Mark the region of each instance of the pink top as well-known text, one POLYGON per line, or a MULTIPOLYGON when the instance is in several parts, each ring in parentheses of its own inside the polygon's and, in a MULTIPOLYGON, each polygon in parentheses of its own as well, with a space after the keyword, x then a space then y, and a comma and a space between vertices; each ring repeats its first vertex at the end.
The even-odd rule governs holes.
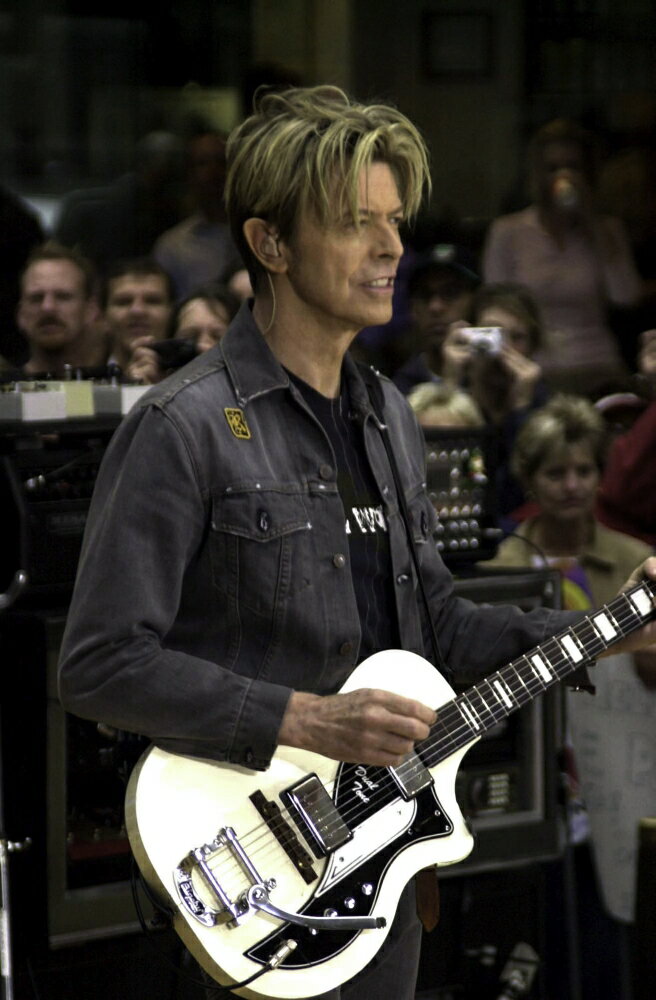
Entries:
POLYGON ((561 248, 540 223, 536 206, 531 206, 521 211, 500 217, 490 224, 483 253, 483 275, 486 282, 520 282, 532 291, 540 307, 546 331, 546 345, 538 360, 546 373, 564 369, 620 365, 620 356, 614 335, 608 324, 606 309, 607 303, 626 307, 636 302, 640 293, 640 282, 623 225, 618 219, 604 216, 600 221, 613 246, 613 254, 605 261, 585 233, 576 231, 568 234, 561 248))

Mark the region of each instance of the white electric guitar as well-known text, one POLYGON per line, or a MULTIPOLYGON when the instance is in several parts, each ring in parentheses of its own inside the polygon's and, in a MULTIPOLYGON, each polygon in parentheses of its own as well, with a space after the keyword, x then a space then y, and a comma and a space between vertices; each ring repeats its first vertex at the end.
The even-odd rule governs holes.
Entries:
POLYGON ((357 974, 377 952, 389 931, 401 892, 412 876, 422 868, 461 861, 474 845, 455 798, 455 779, 459 763, 467 749, 493 726, 653 617, 656 584, 647 580, 457 696, 430 663, 411 652, 392 650, 375 654, 356 668, 342 691, 366 687, 387 689, 437 707, 439 716, 429 736, 396 768, 341 764, 317 754, 280 747, 266 773, 153 749, 147 751, 131 774, 126 803, 128 833, 135 858, 148 884, 174 910, 174 927, 212 979, 246 997, 301 998, 326 992, 357 974))

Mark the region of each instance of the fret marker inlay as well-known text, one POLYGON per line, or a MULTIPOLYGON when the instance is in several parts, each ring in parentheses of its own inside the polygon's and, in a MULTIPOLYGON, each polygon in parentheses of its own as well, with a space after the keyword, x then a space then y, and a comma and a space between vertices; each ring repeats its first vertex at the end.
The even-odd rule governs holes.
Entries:
POLYGON ((553 678, 553 676, 542 657, 536 653, 531 657, 531 661, 544 681, 551 682, 553 678))
POLYGON ((580 662, 584 658, 582 652, 574 640, 570 635, 564 635, 561 640, 561 646, 569 657, 574 662, 580 662))
POLYGON ((513 707, 513 703, 504 685, 499 679, 493 681, 493 685, 499 695, 501 699, 506 705, 509 709, 513 707))
POLYGON ((591 620, 603 638, 609 642, 617 636, 617 631, 606 614, 602 612, 593 616, 591 620))
POLYGON ((472 713, 467 705, 461 700, 459 704, 460 705, 460 709, 463 715, 471 728, 477 730, 481 728, 477 720, 472 713))
POLYGON ((648 593, 645 588, 638 589, 631 595, 630 599, 641 616, 645 617, 651 613, 653 609, 653 605, 648 593))

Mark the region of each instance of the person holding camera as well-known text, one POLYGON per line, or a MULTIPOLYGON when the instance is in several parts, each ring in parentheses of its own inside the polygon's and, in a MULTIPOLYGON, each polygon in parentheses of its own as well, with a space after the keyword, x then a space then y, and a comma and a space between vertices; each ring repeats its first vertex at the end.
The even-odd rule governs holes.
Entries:
POLYGON ((417 257, 407 279, 407 295, 411 324, 406 336, 408 356, 392 375, 392 380, 405 396, 417 384, 444 378, 444 344, 452 324, 467 319, 473 293, 480 281, 472 254, 464 247, 449 243, 440 243, 417 257))
POLYGON ((156 367, 156 358, 151 345, 169 337, 169 325, 174 302, 172 281, 168 273, 154 259, 146 257, 116 262, 110 269, 105 278, 103 299, 104 319, 111 348, 110 361, 118 365, 124 377, 149 384, 160 379, 151 377, 156 367))
POLYGON ((218 283, 210 283, 200 287, 178 303, 174 308, 170 319, 168 339, 155 341, 150 337, 144 338, 135 347, 126 373, 131 379, 150 385, 156 384, 203 352, 215 346, 220 340, 239 309, 240 301, 227 287, 218 283))

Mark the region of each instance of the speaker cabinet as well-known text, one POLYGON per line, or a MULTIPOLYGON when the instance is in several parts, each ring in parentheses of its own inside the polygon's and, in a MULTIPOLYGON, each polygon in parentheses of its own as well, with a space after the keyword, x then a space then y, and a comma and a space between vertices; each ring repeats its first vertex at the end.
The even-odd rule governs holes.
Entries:
MULTIPOLYGON (((556 687, 509 716, 498 726, 489 731, 465 756, 460 767, 456 784, 459 805, 471 824, 476 843, 470 858, 452 869, 444 868, 444 874, 491 870, 502 866, 559 856, 563 845, 563 826, 558 801, 559 779, 557 756, 562 737, 562 690, 556 687)), ((495 573, 478 569, 473 575, 455 577, 455 592, 480 604, 515 604, 526 612, 540 607, 558 608, 560 603, 560 578, 557 571, 541 570, 495 573)), ((455 685, 458 691, 470 685, 455 685)))

